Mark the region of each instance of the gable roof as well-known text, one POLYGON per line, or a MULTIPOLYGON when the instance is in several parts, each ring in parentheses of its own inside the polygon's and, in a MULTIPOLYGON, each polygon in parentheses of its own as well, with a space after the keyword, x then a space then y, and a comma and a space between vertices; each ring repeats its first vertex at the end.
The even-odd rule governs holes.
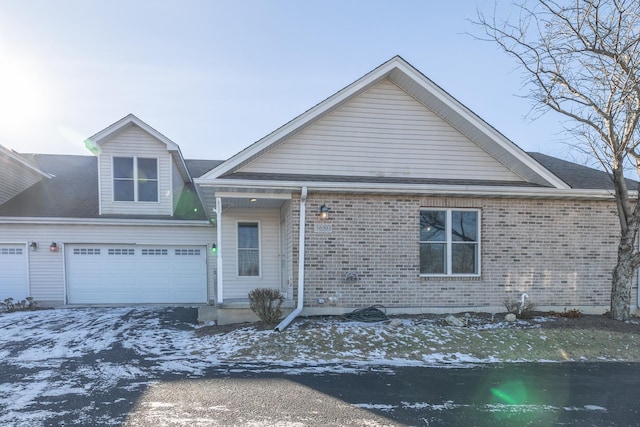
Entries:
POLYGON ((131 113, 90 137, 85 140, 85 145, 94 155, 99 155, 101 151, 100 146, 106 143, 114 137, 126 129, 132 126, 137 126, 150 135, 162 143, 166 145, 168 151, 171 153, 175 163, 183 178, 187 182, 193 182, 193 178, 190 174, 178 145, 158 131, 131 113))
POLYGON ((476 144, 483 150, 502 164, 529 183, 545 187, 551 187, 559 189, 568 189, 568 185, 509 140, 400 57, 396 56, 348 86, 234 156, 198 180, 199 184, 222 178, 227 178, 246 164, 314 123, 384 80, 388 79, 444 120, 476 144))
MULTIPOLYGON (((25 155, 21 155, 36 167, 51 175, 51 179, 41 181, 15 196, 0 206, 0 217, 78 218, 160 219, 183 220, 207 220, 205 213, 193 184, 187 184, 184 188, 173 216, 155 216, 133 217, 129 215, 99 215, 97 157, 91 156, 34 154, 25 155)), ((199 174, 216 166, 221 161, 185 161, 185 165, 194 164, 190 173, 199 174)))

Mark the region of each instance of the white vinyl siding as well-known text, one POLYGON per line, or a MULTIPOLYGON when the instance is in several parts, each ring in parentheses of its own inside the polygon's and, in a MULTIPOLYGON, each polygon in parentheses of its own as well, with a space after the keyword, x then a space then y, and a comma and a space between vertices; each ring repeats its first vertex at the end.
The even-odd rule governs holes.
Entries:
MULTIPOLYGON (((30 292, 36 301, 58 304, 64 304, 66 295, 65 287, 66 281, 65 277, 64 256, 66 244, 100 243, 107 244, 171 245, 205 246, 215 241, 215 228, 210 226, 125 226, 73 225, 3 224, 0 233, 4 241, 36 241, 40 245, 36 251, 29 251, 29 264, 30 292), (58 252, 50 252, 48 248, 52 241, 58 242, 58 252)), ((208 284, 208 294, 214 298, 215 256, 210 256, 210 251, 206 251, 209 265, 208 284)))
POLYGON ((280 240, 280 211, 276 209, 230 209, 224 211, 223 220, 222 250, 219 254, 223 259, 224 299, 247 299, 249 291, 256 288, 268 288, 281 289, 281 273, 279 252, 280 240), (260 241, 260 276, 239 276, 238 271, 238 244, 237 223, 259 223, 260 241))
POLYGON ((173 215, 173 184, 171 179, 173 163, 172 158, 165 145, 138 127, 132 125, 101 145, 102 150, 98 159, 100 192, 100 202, 101 214, 106 215, 173 215), (114 201, 113 186, 113 157, 126 157, 149 158, 157 159, 158 188, 158 202, 114 201))
POLYGON ((523 180, 465 136, 389 80, 385 80, 311 125, 240 169, 241 172, 304 174, 416 178, 478 180, 522 181, 523 180))
POLYGON ((172 203, 174 212, 177 206, 184 187, 185 183, 175 162, 171 162, 172 166, 171 173, 171 178, 173 197, 172 203))
POLYGON ((39 175, 23 166, 10 159, 0 157, 1 164, 0 169, 0 181, 3 185, 0 185, 0 205, 31 186, 43 178, 39 175))

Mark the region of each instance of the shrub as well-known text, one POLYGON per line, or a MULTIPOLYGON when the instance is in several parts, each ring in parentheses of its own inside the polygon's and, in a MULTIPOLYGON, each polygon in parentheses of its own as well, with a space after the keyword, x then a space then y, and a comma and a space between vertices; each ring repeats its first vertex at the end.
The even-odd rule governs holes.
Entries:
POLYGON ((0 302, 0 306, 2 306, 4 310, 8 312, 12 312, 15 310, 15 306, 13 298, 9 298, 11 297, 7 298, 2 302, 0 302))
POLYGON ((12 298, 7 298, 2 302, 0 302, 0 308, 7 312, 34 310, 36 309, 37 302, 32 297, 28 297, 24 300, 16 301, 12 298))
POLYGON ((270 325, 277 323, 282 316, 281 306, 284 301, 284 298, 280 291, 275 289, 262 288, 258 288, 249 292, 248 296, 250 301, 250 308, 260 319, 263 323, 270 325))
POLYGON ((516 315, 519 319, 528 319, 532 318, 534 313, 535 305, 529 298, 525 298, 524 305, 521 299, 517 299, 512 296, 512 297, 505 299, 504 304, 506 308, 508 313, 512 313, 516 315))
POLYGON ((550 314, 559 317, 574 319, 582 317, 583 314, 582 314, 581 310, 577 309, 572 309, 568 310, 565 308, 563 312, 557 312, 551 311, 550 314))

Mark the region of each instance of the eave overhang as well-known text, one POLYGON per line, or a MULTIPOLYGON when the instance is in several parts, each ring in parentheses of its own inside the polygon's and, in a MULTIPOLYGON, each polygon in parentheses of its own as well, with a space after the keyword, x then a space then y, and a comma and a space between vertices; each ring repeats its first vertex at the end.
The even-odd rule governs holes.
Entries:
POLYGON ((20 155, 12 150, 0 145, 0 156, 5 156, 25 168, 45 178, 50 179, 55 176, 41 170, 29 162, 20 155))
MULTIPOLYGON (((379 183, 314 181, 315 182, 270 180, 258 181, 244 181, 236 179, 220 179, 212 180, 196 179, 196 183, 202 188, 220 189, 224 191, 241 190, 298 192, 303 187, 307 187, 309 192, 343 193, 350 194, 398 194, 432 196, 491 197, 502 198, 564 199, 605 200, 614 200, 615 196, 612 190, 604 190, 538 187, 504 186, 476 185, 447 185, 379 183)), ((637 192, 630 192, 631 199, 637 197, 637 192)))
POLYGON ((188 227, 207 227, 211 226, 210 222, 206 220, 164 220, 142 219, 122 219, 110 218, 106 219, 100 218, 66 218, 44 217, 0 217, 0 224, 27 224, 31 225, 35 224, 46 225, 91 225, 114 226, 165 226, 188 227))

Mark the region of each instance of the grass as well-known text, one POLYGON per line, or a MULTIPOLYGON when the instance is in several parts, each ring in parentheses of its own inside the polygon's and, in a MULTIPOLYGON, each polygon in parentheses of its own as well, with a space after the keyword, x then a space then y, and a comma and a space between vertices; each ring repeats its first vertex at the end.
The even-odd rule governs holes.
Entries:
POLYGON ((349 322, 333 319, 301 319, 282 332, 260 330, 253 325, 240 327, 223 334, 202 337, 211 341, 210 350, 231 361, 240 362, 264 361, 290 363, 318 363, 339 361, 357 363, 407 363, 411 364, 430 363, 490 362, 567 361, 640 361, 640 334, 599 329, 543 328, 537 322, 500 323, 459 327, 441 326, 437 322, 418 319, 404 319, 394 326, 388 322, 371 323, 349 322))

